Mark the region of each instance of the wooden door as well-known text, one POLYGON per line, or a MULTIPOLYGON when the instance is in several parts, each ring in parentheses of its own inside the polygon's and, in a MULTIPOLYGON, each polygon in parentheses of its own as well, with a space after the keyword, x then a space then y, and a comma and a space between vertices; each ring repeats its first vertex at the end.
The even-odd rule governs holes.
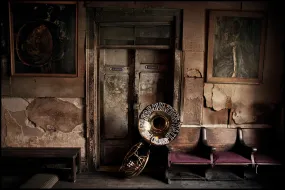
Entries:
POLYGON ((141 139, 138 130, 138 117, 140 113, 147 105, 161 101, 172 105, 173 83, 173 74, 171 74, 171 66, 172 62, 170 50, 146 50, 140 49, 136 50, 116 49, 100 49, 100 56, 100 103, 101 107, 100 114, 100 166, 120 166, 125 155, 131 147, 141 139))
POLYGON ((131 132, 133 125, 133 112, 132 105, 133 100, 132 95, 134 94, 132 90, 134 76, 133 75, 133 66, 132 50, 120 49, 100 49, 100 60, 99 64, 100 72, 99 74, 100 78, 100 166, 120 165, 126 153, 133 143, 130 140, 131 136, 131 132))
MULTIPOLYGON (((136 92, 138 95, 138 104, 135 115, 135 122, 138 123, 138 117, 143 109, 149 105, 158 102, 163 102, 172 105, 173 101, 173 63, 173 54, 171 50, 137 50, 135 58, 136 62, 136 92)), ((168 157, 163 155, 165 151, 165 147, 152 147, 150 157, 146 167, 155 171, 163 164, 162 160, 168 157)), ((137 140, 141 139, 140 135, 137 140)))

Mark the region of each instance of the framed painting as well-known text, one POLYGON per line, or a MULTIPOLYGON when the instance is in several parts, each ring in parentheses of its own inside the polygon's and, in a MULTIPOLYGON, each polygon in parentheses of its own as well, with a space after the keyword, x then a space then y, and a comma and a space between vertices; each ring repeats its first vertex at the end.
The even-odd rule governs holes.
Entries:
POLYGON ((11 76, 41 76, 72 77, 76 77, 78 72, 77 59, 77 1, 11 1, 9 4, 10 39, 11 65, 11 76))
POLYGON ((265 26, 266 22, 265 17, 262 13, 252 12, 217 11, 211 11, 209 17, 208 46, 207 71, 207 82, 220 83, 234 83, 257 84, 262 83, 262 78, 264 55, 265 33, 265 26))

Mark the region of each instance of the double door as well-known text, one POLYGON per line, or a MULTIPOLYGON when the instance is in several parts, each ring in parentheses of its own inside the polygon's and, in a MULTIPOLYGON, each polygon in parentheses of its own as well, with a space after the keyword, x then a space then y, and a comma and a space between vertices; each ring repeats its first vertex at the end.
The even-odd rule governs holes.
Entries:
POLYGON ((138 117, 140 113, 147 105, 158 102, 164 102, 172 105, 173 99, 173 70, 174 60, 172 51, 168 49, 162 50, 138 49, 100 49, 99 56, 99 71, 100 83, 99 87, 100 127, 100 143, 99 147, 100 151, 100 162, 99 166, 117 166, 121 165, 125 155, 131 147, 141 139, 138 130, 138 117))

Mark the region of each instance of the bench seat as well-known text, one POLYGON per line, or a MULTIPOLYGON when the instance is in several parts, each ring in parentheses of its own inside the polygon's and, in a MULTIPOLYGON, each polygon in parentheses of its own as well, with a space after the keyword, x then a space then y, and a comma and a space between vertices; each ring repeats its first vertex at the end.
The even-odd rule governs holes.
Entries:
POLYGON ((170 152, 169 155, 169 162, 171 162, 173 164, 209 164, 211 163, 210 156, 209 159, 204 158, 198 155, 190 154, 192 153, 180 152, 170 152))
POLYGON ((234 152, 228 151, 220 151, 218 152, 214 152, 213 155, 214 160, 214 164, 251 164, 252 162, 251 160, 244 157, 234 152))

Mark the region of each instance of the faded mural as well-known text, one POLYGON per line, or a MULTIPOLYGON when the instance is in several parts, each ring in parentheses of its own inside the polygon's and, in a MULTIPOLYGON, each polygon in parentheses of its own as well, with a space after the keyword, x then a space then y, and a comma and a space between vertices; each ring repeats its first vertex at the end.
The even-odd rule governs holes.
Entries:
POLYGON ((76 74, 76 15, 76 4, 54 4, 32 3, 11 3, 10 7, 12 16, 11 21, 13 32, 14 50, 12 53, 14 60, 12 64, 14 64, 14 70, 15 74, 27 73, 28 74, 32 73, 35 74, 39 73, 46 74, 76 74), (22 10, 25 10, 25 14, 22 14, 22 10))
POLYGON ((215 28, 214 43, 213 68, 213 77, 225 77, 248 78, 258 78, 260 51, 261 34, 262 24, 262 20, 258 18, 237 17, 221 16, 216 18, 215 28))

